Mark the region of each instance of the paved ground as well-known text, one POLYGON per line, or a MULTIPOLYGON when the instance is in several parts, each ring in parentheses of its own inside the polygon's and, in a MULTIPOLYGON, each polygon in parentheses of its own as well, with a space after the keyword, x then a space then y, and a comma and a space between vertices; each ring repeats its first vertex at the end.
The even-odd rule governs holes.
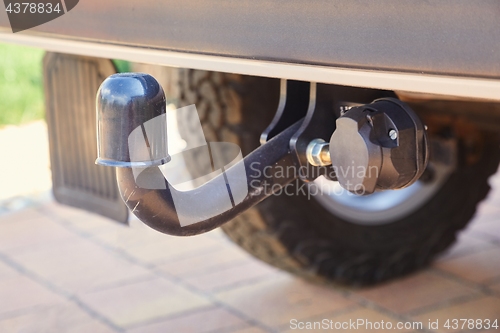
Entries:
MULTIPOLYGON (((500 175, 491 180, 496 189, 479 208, 479 213, 454 247, 426 271, 395 282, 368 289, 338 289, 310 284, 254 260, 230 242, 218 231, 191 238, 176 238, 159 234, 133 219, 130 228, 122 227, 96 215, 61 206, 41 194, 31 201, 22 197, 4 201, 0 215, 0 332, 230 332, 234 333, 295 332, 295 324, 327 320, 337 324, 362 319, 375 324, 383 320, 396 326, 398 322, 422 322, 425 326, 439 319, 439 330, 424 328, 422 332, 469 331, 442 329, 447 319, 500 319, 500 175)), ((375 331, 361 327, 357 330, 337 330, 367 332, 375 331)), ((415 329, 401 330, 395 328, 392 332, 415 332, 415 329)))
POLYGON ((233 332, 246 333, 295 331, 290 326, 290 320, 305 321, 331 320, 340 322, 359 319, 397 322, 439 320, 442 325, 447 318, 500 318, 500 225, 498 221, 500 193, 494 192, 489 201, 481 206, 480 213, 467 231, 463 233, 459 243, 430 269, 402 280, 370 289, 343 290, 309 284, 254 260, 227 240, 221 232, 217 231, 193 238, 176 238, 162 235, 133 220, 131 228, 122 227, 98 216, 62 206, 52 202, 4 215, 0 219, 0 332, 233 332))

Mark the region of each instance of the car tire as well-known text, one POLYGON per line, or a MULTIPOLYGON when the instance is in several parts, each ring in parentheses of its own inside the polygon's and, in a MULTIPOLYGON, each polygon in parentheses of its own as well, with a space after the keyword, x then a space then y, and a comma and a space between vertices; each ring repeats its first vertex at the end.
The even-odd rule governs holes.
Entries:
MULTIPOLYGON (((312 280, 331 281, 354 285, 367 285, 405 275, 428 265, 436 255, 448 248, 456 239, 457 233, 465 227, 475 214, 477 204, 486 197, 489 190, 488 177, 496 172, 500 157, 498 138, 485 133, 474 151, 479 157, 470 163, 463 155, 467 152, 459 139, 457 165, 435 192, 417 209, 389 223, 373 225, 352 223, 326 209, 318 200, 312 199, 306 194, 290 196, 272 196, 256 206, 243 213, 222 227, 231 240, 257 258, 274 266, 312 280)), ((219 141, 232 142, 240 145, 244 155, 258 147, 260 134, 271 121, 278 103, 279 91, 279 80, 206 71, 181 69, 178 75, 181 107, 195 103, 207 141, 219 141)), ((181 136, 188 138, 189 128, 183 127, 186 119, 177 119, 181 136)), ((297 181, 297 188, 304 185, 297 181)), ((198 161, 186 161, 193 164, 198 161)))

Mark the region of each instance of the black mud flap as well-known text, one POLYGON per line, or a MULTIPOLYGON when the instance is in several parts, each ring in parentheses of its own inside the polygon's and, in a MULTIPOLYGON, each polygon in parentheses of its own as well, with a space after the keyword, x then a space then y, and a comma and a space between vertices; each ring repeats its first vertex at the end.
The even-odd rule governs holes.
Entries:
POLYGON ((44 60, 44 76, 46 111, 50 148, 53 188, 54 197, 59 203, 79 208, 111 218, 122 223, 128 223, 128 209, 121 199, 117 186, 114 168, 108 168, 96 165, 95 160, 97 156, 95 99, 97 90, 105 78, 116 72, 115 68, 111 60, 54 53, 46 53, 44 60))

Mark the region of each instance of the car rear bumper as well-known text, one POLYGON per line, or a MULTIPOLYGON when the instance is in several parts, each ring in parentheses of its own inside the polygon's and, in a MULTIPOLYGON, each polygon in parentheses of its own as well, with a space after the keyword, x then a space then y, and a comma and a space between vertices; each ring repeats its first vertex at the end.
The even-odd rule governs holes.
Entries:
POLYGON ((6 13, 0 10, 0 40, 21 43, 55 51, 201 69, 367 87, 500 100, 500 58, 500 7, 496 0, 484 0, 479 4, 464 0, 439 0, 424 2, 390 0, 353 2, 340 0, 327 2, 277 1, 240 1, 236 2, 191 0, 181 2, 145 0, 140 3, 130 0, 86 0, 79 3, 71 12, 38 27, 16 34, 10 32, 6 13))

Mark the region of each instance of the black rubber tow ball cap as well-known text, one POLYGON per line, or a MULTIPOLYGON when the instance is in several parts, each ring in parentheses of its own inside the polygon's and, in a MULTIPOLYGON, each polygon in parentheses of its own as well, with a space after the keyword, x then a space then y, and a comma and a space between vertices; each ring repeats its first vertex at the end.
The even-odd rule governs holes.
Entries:
POLYGON ((166 108, 166 101, 164 91, 155 78, 148 74, 140 73, 121 73, 112 75, 103 82, 98 91, 96 99, 98 147, 98 156, 96 163, 102 165, 118 167, 146 167, 164 164, 170 160, 167 149, 166 108))

